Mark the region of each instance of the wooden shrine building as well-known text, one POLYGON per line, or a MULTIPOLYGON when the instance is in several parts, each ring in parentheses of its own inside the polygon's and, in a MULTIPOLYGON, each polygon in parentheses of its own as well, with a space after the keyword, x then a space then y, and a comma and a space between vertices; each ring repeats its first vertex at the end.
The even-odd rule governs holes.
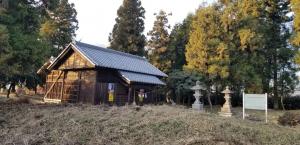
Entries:
POLYGON ((153 102, 157 100, 155 90, 157 85, 164 85, 166 84, 159 79, 168 76, 149 63, 145 58, 113 50, 79 42, 71 43, 60 53, 56 59, 45 63, 37 73, 46 75, 46 91, 44 99, 47 102, 79 102, 95 104, 108 103, 113 103, 119 105, 123 105, 128 102, 131 103, 135 100, 138 100, 138 95, 143 94, 146 102, 153 102))

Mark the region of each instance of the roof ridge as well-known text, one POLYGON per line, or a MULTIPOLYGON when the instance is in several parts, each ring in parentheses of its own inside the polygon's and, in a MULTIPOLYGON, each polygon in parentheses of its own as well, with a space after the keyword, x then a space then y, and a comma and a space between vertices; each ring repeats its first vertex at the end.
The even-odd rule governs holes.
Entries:
POLYGON ((89 44, 77 41, 76 41, 75 45, 78 46, 77 44, 82 45, 84 45, 88 47, 89 48, 90 48, 103 51, 116 54, 125 56, 134 58, 139 59, 146 61, 147 61, 147 59, 140 56, 135 55, 119 51, 108 48, 104 48, 99 46, 89 44))

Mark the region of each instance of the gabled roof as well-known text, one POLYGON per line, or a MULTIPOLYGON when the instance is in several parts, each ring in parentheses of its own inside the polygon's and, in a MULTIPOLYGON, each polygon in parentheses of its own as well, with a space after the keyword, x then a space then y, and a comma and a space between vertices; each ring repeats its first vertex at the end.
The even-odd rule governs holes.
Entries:
POLYGON ((57 59, 47 68, 51 70, 51 69, 63 56, 71 47, 76 51, 78 52, 96 67, 110 68, 130 72, 145 74, 162 77, 167 77, 167 75, 158 69, 148 62, 145 58, 138 56, 133 55, 126 53, 121 52, 106 48, 104 48, 84 43, 80 42, 76 42, 76 44, 71 43, 57 58, 57 59))

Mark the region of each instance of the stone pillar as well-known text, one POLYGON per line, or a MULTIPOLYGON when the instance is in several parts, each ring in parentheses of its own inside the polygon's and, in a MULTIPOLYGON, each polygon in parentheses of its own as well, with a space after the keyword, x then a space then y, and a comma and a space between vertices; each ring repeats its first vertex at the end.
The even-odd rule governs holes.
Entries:
POLYGON ((230 94, 233 92, 230 91, 228 86, 225 87, 227 88, 223 91, 221 92, 224 94, 225 102, 223 105, 222 109, 221 107, 221 112, 219 112, 220 115, 226 117, 231 117, 232 115, 232 111, 231 113, 232 108, 231 103, 231 98, 230 94))
POLYGON ((203 104, 200 100, 201 94, 201 90, 204 88, 200 85, 200 81, 197 81, 195 86, 192 87, 191 90, 195 91, 194 96, 196 100, 195 101, 192 105, 192 109, 200 111, 204 111, 203 106, 203 104))

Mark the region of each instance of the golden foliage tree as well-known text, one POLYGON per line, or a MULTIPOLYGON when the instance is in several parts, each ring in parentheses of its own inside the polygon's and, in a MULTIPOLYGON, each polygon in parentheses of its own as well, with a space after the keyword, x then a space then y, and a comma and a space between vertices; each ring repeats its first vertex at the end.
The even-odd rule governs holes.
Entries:
POLYGON ((297 46, 300 46, 300 1, 298 0, 291 0, 292 8, 292 9, 294 13, 294 32, 295 34, 292 40, 292 43, 297 46))
MULTIPOLYGON (((228 77, 229 73, 229 50, 228 45, 223 42, 224 30, 220 29, 221 23, 221 11, 220 7, 216 5, 214 5, 204 8, 200 8, 197 12, 192 23, 191 28, 190 38, 188 43, 186 47, 186 56, 187 64, 185 68, 195 70, 204 75, 206 80, 205 84, 209 93, 210 86, 212 85, 212 81, 214 81, 218 78, 224 78, 228 77)), ((211 107, 210 95, 208 95, 208 100, 211 107)))

